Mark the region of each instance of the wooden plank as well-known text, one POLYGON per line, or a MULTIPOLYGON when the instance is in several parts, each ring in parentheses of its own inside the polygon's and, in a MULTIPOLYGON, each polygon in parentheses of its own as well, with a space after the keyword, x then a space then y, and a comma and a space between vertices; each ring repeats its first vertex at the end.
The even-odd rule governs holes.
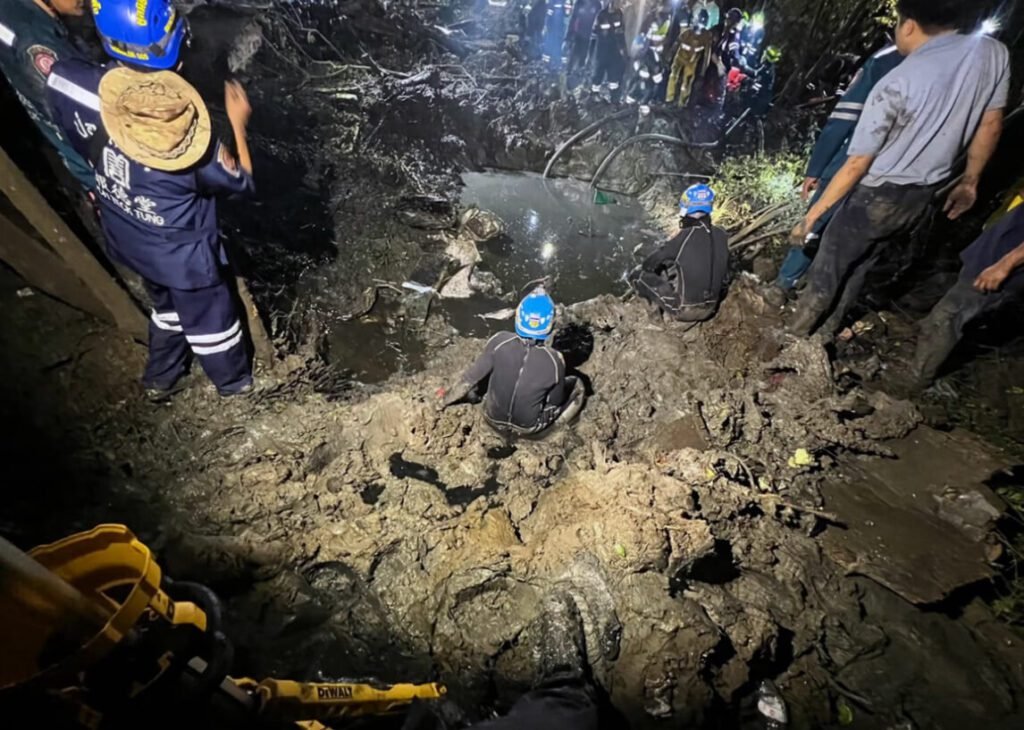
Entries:
POLYGON ((145 317, 129 296, 108 273, 80 239, 76 236, 1 147, 0 150, 0 183, 6 196, 46 241, 57 255, 91 292, 117 326, 134 337, 144 340, 147 336, 148 330, 145 317))
POLYGON ((0 258, 18 273, 30 285, 76 308, 103 319, 109 318, 107 311, 89 290, 68 268, 65 263, 52 252, 30 236, 8 218, 0 214, 0 258))
POLYGON ((269 370, 273 370, 277 362, 276 351, 259 315, 255 302, 243 278, 236 274, 236 288, 244 310, 247 321, 247 325, 253 345, 256 360, 269 370))

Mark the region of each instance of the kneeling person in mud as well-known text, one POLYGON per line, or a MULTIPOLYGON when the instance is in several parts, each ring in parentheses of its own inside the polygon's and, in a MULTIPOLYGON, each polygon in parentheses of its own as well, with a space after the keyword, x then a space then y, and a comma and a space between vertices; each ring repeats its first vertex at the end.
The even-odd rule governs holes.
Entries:
POLYGON ((628 280, 634 291, 661 312, 678 321, 694 323, 708 320, 714 316, 725 289, 729 256, 727 234, 710 223, 713 210, 714 193, 708 185, 700 184, 689 187, 680 198, 681 227, 678 234, 645 259, 641 265, 629 275, 628 280))
POLYGON ((538 288, 522 300, 516 311, 515 332, 504 332, 493 336, 488 342, 483 353, 462 376, 458 384, 447 392, 442 405, 446 408, 469 396, 487 379, 484 416, 488 423, 501 434, 512 436, 537 436, 557 423, 566 423, 576 416, 583 405, 584 389, 578 378, 565 375, 566 367, 562 355, 546 343, 554 327, 555 305, 550 296, 538 288))

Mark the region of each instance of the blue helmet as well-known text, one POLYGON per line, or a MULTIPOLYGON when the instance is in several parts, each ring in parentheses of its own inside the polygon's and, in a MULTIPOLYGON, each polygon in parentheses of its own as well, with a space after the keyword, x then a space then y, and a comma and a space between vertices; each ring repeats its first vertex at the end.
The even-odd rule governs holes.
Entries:
POLYGON ((181 48, 187 34, 187 26, 184 18, 180 17, 169 0, 91 0, 95 24, 107 53, 115 59, 155 70, 170 69, 177 65, 181 48))
POLYGON ((704 213, 710 215, 713 211, 713 205, 715 197, 714 191, 707 184, 696 184, 686 189, 682 195, 679 202, 680 210, 680 214, 685 217, 698 213, 704 213))
POLYGON ((555 305, 550 296, 540 288, 527 295, 517 307, 515 330, 518 335, 525 338, 544 340, 553 330, 555 314, 555 305))

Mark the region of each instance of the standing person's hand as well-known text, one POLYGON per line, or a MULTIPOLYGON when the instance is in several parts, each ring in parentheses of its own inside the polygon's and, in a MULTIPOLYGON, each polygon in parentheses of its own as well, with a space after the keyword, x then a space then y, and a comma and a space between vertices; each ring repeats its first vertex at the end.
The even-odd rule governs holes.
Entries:
POLYGON ((973 207, 977 199, 977 183, 965 179, 956 185, 949 194, 944 206, 944 210, 950 220, 955 220, 973 207))
POLYGON ((233 127, 245 129, 252 114, 252 109, 245 91, 241 84, 236 81, 225 81, 225 107, 227 115, 233 127))
POLYGON ((986 293, 998 291, 1006 279, 1013 271, 1012 267, 1006 265, 1002 262, 998 262, 987 268, 980 274, 976 278, 973 285, 977 290, 986 293))
POLYGON ((819 178, 807 177, 804 180, 801 191, 801 200, 806 202, 814 191, 819 187, 819 178))

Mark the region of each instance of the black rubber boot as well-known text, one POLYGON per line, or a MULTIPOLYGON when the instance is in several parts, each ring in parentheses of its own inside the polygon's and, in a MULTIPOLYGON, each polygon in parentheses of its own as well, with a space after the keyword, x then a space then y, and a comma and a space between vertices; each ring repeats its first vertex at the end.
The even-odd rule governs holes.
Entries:
POLYGON ((536 657, 537 675, 534 682, 538 685, 553 679, 573 680, 585 678, 588 674, 582 618, 574 599, 564 591, 556 589, 544 602, 539 620, 539 631, 537 635, 536 657))
POLYGON ((786 326, 787 331, 797 336, 806 337, 811 335, 816 330, 817 326, 829 303, 826 297, 809 291, 804 293, 799 300, 793 317, 786 326))

